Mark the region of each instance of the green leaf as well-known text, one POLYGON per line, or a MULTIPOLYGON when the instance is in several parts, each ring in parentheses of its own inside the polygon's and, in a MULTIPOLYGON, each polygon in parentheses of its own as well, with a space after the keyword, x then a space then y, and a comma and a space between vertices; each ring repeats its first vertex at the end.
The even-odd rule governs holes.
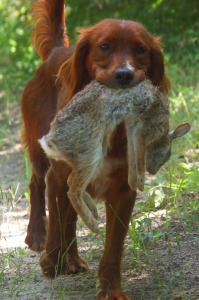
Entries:
POLYGON ((162 188, 160 187, 157 187, 150 189, 148 193, 148 196, 146 200, 146 205, 150 208, 158 208, 162 207, 163 204, 165 199, 165 194, 162 188))

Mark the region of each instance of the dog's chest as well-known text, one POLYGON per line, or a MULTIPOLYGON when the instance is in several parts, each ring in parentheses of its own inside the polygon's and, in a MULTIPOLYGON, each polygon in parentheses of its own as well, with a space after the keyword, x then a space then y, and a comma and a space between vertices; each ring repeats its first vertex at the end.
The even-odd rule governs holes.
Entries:
POLYGON ((104 161, 102 166, 99 171, 96 177, 90 184, 88 187, 88 191, 96 202, 103 201, 110 185, 110 181, 113 174, 125 166, 126 166, 126 161, 125 157, 120 159, 110 159, 108 156, 104 161))

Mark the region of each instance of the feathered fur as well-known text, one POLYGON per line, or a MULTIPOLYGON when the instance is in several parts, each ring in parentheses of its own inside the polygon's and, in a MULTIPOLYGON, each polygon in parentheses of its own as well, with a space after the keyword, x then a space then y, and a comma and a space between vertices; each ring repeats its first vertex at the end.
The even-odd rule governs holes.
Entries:
POLYGON ((65 23, 64 6, 65 0, 55 0, 57 1, 51 0, 46 1, 44 0, 38 0, 33 4, 31 13, 33 18, 34 30, 31 36, 31 41, 43 61, 47 59, 50 54, 55 47, 59 47, 61 46, 68 47, 69 43, 68 37, 65 32, 65 23))

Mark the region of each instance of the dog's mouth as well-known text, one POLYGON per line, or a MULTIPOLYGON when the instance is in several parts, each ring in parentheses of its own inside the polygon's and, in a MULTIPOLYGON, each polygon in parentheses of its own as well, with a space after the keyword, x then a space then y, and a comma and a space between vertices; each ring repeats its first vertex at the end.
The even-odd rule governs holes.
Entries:
POLYGON ((128 82, 120 82, 120 83, 115 80, 113 79, 115 78, 112 78, 109 80, 96 79, 97 81, 103 85, 104 85, 109 88, 114 89, 126 89, 131 88, 135 86, 143 80, 145 78, 141 79, 134 77, 134 79, 132 81, 128 82))
POLYGON ((118 88, 123 89, 131 88, 135 86, 140 82, 136 80, 134 81, 133 82, 129 84, 127 83, 128 84, 124 84, 118 85, 117 89, 118 88))

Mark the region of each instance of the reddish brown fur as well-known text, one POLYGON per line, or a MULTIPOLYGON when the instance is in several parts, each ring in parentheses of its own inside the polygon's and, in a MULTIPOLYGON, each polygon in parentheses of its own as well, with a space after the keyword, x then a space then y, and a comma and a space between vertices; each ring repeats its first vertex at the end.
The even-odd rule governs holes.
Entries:
MULTIPOLYGON (((36 20, 41 19, 43 23, 38 22, 34 34, 34 41, 37 49, 44 62, 25 88, 22 99, 23 135, 23 142, 27 146, 33 172, 30 185, 31 211, 26 242, 31 249, 38 251, 45 247, 45 251, 42 255, 40 263, 46 275, 52 277, 57 274, 75 272, 88 269, 87 263, 79 257, 76 239, 76 224, 77 216, 67 197, 67 178, 70 171, 68 166, 62 162, 53 161, 49 163, 38 143, 38 139, 48 132, 50 123, 58 109, 67 104, 75 93, 91 80, 96 79, 106 85, 115 88, 119 86, 114 77, 115 71, 119 68, 126 67, 126 63, 133 69, 134 75, 131 85, 135 84, 147 76, 163 91, 167 92, 170 86, 169 81, 164 72, 164 61, 160 46, 159 39, 151 36, 140 24, 129 21, 125 23, 117 20, 107 19, 88 29, 81 30, 80 35, 75 48, 67 47, 67 39, 64 34, 63 23, 64 0, 40 0, 35 3, 36 20), (46 234, 44 221, 45 211, 45 174, 46 176, 49 214, 46 243, 44 244, 46 234), (135 55, 135 47, 140 44, 144 44, 146 51, 139 56, 135 55), (98 43, 111 43, 111 51, 101 51, 98 43), (63 260, 59 259, 64 256, 63 260)), ((123 124, 119 125, 111 139, 111 147, 104 165, 93 185, 88 190, 93 197, 99 198, 105 201, 107 219, 105 248, 99 267, 99 277, 101 292, 97 299, 102 300, 108 295, 109 299, 130 299, 128 295, 122 293, 120 285, 121 270, 120 269, 124 239, 126 235, 131 214, 137 194, 129 189, 127 180, 126 135, 123 124)))
POLYGON ((69 43, 68 37, 65 33, 65 16, 63 6, 63 1, 58 1, 58 5, 54 0, 43 1, 41 0, 32 5, 33 24, 35 24, 35 28, 31 36, 31 41, 34 45, 38 53, 43 60, 46 60, 50 54, 53 48, 59 46, 63 46, 68 47, 69 43))
POLYGON ((121 31, 120 21, 112 19, 107 19, 88 29, 84 29, 80 30, 80 35, 76 46, 72 56, 63 64, 59 71, 59 78, 63 79, 63 84, 67 85, 68 87, 67 97, 62 105, 63 107, 69 99, 71 99, 74 94, 92 79, 96 79, 100 82, 110 87, 117 87, 112 79, 114 71, 118 68, 123 67, 127 60, 135 70, 135 75, 137 75, 137 81, 142 80, 144 76, 148 76, 154 84, 160 87, 161 91, 166 92, 170 89, 170 82, 164 71, 164 58, 160 46, 160 38, 150 36, 141 24, 135 22, 127 21, 125 26, 126 28, 126 32, 121 31), (146 54, 139 58, 137 58, 132 56, 135 46, 143 43, 147 50, 146 54), (98 45, 111 41, 110 42, 114 48, 114 55, 100 51, 98 45), (100 77, 100 71, 103 73, 100 77), (100 70, 104 69, 104 73, 100 70), (96 67, 96 64, 101 67, 96 67))

